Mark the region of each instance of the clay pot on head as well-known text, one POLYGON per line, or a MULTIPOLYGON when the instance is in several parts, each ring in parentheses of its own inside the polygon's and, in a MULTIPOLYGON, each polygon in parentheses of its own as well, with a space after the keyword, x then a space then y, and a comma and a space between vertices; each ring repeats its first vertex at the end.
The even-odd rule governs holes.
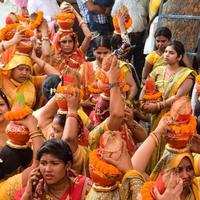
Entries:
POLYGON ((8 137, 11 142, 12 143, 18 145, 26 145, 26 144, 29 140, 29 132, 28 128, 24 127, 26 126, 15 124, 15 122, 11 121, 7 126, 5 132, 6 130, 6 133, 8 137))
POLYGON ((16 49, 17 51, 21 53, 28 54, 32 51, 33 45, 31 40, 29 39, 31 38, 26 38, 22 40, 17 44, 16 49))
POLYGON ((74 20, 72 19, 68 19, 64 20, 58 20, 57 22, 60 28, 66 30, 71 29, 72 28, 74 24, 74 20))

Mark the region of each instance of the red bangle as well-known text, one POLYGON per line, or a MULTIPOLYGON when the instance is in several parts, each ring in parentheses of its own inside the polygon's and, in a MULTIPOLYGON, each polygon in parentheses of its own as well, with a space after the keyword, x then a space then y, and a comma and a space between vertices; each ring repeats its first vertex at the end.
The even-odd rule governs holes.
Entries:
POLYGON ((75 112, 68 112, 67 115, 67 117, 73 117, 74 118, 78 121, 79 121, 78 114, 75 112))

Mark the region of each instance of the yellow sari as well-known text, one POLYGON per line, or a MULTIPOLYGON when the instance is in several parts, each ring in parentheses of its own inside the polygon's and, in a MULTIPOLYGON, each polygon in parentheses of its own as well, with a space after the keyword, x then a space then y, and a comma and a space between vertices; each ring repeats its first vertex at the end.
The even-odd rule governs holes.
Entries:
MULTIPOLYGON (((191 74, 195 76, 195 72, 192 70, 188 68, 181 67, 181 69, 170 78, 170 80, 165 81, 164 79, 166 68, 165 66, 161 66, 159 67, 158 67, 150 73, 150 78, 151 76, 154 80, 155 78, 157 88, 162 94, 163 99, 167 99, 172 96, 175 95, 182 84, 187 78, 191 74)), ((151 159, 148 166, 147 171, 149 174, 152 171, 159 160, 164 150, 165 144, 164 138, 162 138, 161 141, 158 146, 155 150, 151 159)), ((151 130, 154 130, 157 126, 160 120, 165 113, 168 112, 169 108, 165 108, 159 113, 152 115, 151 124, 151 130)))
POLYGON ((22 187, 22 175, 21 173, 4 180, 0 181, 0 199, 3 200, 13 200, 13 199, 15 195, 22 187))

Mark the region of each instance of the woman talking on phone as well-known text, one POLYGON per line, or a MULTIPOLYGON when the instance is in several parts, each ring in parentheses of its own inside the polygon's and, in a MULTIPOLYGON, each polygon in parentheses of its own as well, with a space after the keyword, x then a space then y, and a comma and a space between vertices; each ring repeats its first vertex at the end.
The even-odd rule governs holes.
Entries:
POLYGON ((78 199, 85 199, 87 193, 90 189, 91 183, 87 177, 79 175, 77 177, 71 169, 72 161, 72 153, 70 148, 64 141, 60 140, 49 140, 43 144, 43 145, 39 150, 37 154, 37 159, 39 162, 39 167, 34 169, 30 174, 28 182, 24 193, 21 200, 31 200, 35 198, 40 200, 64 200, 69 199, 73 200, 78 199))

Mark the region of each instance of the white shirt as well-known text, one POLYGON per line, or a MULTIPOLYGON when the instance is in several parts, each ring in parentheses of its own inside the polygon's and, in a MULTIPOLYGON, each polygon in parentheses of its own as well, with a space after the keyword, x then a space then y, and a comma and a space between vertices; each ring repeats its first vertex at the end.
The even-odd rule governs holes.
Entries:
POLYGON ((56 0, 29 0, 28 3, 28 7, 27 5, 29 13, 29 14, 33 14, 31 13, 36 12, 40 10, 43 11, 44 15, 44 18, 48 20, 46 21, 51 21, 51 18, 55 16, 58 12, 59 11, 59 7, 56 0))
POLYGON ((0 13, 1 11, 0 17, 1 15, 0 20, 0 28, 2 28, 6 25, 5 23, 5 19, 8 15, 10 12, 17 12, 17 6, 14 4, 9 0, 4 0, 4 3, 0 3, 0 13))

